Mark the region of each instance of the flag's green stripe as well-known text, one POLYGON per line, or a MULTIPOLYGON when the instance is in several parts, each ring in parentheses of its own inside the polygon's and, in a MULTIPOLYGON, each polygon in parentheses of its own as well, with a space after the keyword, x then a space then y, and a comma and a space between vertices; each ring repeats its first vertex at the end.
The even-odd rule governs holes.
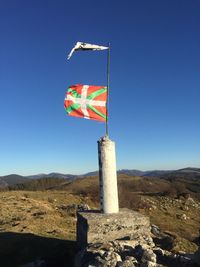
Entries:
POLYGON ((81 105, 79 104, 73 104, 69 106, 66 108, 67 113, 71 113, 73 111, 79 109, 81 105))
POLYGON ((87 105, 88 109, 89 107, 90 109, 101 117, 105 119, 106 121, 106 116, 102 113, 97 110, 97 109, 90 105, 87 105))
POLYGON ((98 96, 102 94, 107 91, 107 87, 105 87, 103 88, 98 90, 92 93, 88 96, 87 95, 87 99, 93 99, 98 96))
POLYGON ((81 95, 77 93, 77 91, 70 88, 68 89, 68 93, 71 93, 73 97, 78 98, 82 97, 81 96, 81 95))

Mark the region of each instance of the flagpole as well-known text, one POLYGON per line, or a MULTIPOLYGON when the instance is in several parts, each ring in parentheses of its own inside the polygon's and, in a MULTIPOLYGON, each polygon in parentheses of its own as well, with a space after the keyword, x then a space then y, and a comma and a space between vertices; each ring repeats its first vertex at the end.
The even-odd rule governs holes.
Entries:
POLYGON ((107 94, 106 109, 106 134, 107 138, 109 136, 108 133, 108 109, 109 97, 109 93, 110 77, 110 43, 108 43, 107 58, 107 94))

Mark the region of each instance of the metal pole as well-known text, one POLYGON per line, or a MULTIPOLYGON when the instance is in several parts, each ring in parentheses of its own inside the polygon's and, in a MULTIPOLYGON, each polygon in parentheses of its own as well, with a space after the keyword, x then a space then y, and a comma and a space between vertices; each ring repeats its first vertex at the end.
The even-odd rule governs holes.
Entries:
POLYGON ((108 43, 107 59, 107 95, 106 110, 106 134, 107 138, 109 136, 108 133, 108 112, 109 96, 109 92, 110 76, 110 43, 108 43))

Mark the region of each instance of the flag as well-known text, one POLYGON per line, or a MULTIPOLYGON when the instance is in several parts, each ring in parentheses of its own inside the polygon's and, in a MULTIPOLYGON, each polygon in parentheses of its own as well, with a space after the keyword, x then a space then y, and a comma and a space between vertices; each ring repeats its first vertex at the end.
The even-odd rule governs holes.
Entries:
POLYGON ((73 51, 84 50, 102 50, 109 49, 109 47, 102 46, 91 44, 81 42, 77 42, 76 44, 69 54, 67 59, 69 60, 72 55, 75 52, 73 51))
POLYGON ((76 84, 78 85, 73 85, 68 88, 64 102, 64 106, 66 111, 70 116, 81 117, 94 120, 106 122, 106 111, 107 91, 107 87, 105 86, 100 86, 86 85, 76 84))

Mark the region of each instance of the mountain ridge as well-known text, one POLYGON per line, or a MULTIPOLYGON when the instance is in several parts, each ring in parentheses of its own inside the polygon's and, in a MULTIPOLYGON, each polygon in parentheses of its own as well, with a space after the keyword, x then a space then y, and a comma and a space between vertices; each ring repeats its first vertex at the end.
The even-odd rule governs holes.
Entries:
MULTIPOLYGON (((121 169, 116 172, 119 174, 125 174, 131 176, 147 177, 172 178, 180 177, 187 178, 199 178, 200 180, 200 168, 186 167, 188 168, 184 168, 176 170, 160 170, 142 171, 134 169, 121 169)), ((54 172, 47 174, 40 174, 24 176, 16 174, 11 174, 3 176, 0 176, 0 188, 5 187, 11 185, 25 183, 31 180, 35 180, 45 178, 56 178, 69 180, 73 180, 77 178, 92 176, 96 176, 98 175, 98 171, 92 171, 94 172, 89 172, 81 175, 67 174, 60 173, 54 172)))

